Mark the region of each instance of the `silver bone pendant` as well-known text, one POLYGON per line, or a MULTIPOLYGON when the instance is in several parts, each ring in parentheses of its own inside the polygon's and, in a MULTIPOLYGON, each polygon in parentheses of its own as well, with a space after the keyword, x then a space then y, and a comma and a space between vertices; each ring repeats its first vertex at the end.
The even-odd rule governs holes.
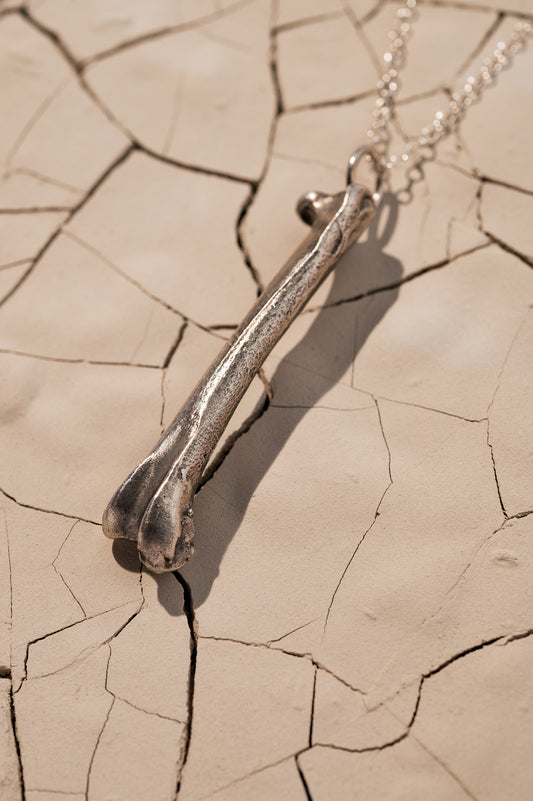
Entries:
POLYGON ((110 538, 120 537, 137 541, 141 561, 151 570, 157 573, 181 568, 193 553, 193 499, 207 463, 245 391, 275 345, 344 253, 366 229, 376 210, 371 192, 362 185, 349 184, 345 191, 333 195, 310 193, 301 198, 297 207, 299 215, 311 228, 309 235, 291 259, 266 288, 231 339, 224 347, 153 450, 134 470, 114 494, 103 516, 103 532, 110 538))

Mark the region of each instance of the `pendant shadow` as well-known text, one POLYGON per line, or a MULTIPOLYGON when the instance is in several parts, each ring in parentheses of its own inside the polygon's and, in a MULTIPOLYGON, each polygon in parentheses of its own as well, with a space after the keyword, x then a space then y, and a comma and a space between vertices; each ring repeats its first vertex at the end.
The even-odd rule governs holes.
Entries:
MULTIPOLYGON (((372 331, 396 300, 399 290, 393 286, 401 279, 403 269, 400 261, 382 252, 396 227, 399 207, 395 195, 385 195, 370 228, 365 242, 355 244, 342 258, 335 270, 329 294, 305 335, 280 362, 272 378, 275 407, 277 397, 287 395, 305 398, 305 405, 291 410, 291 415, 270 414, 268 409, 246 434, 240 437, 217 471, 195 497, 195 552, 190 562, 179 571, 191 588, 195 609, 204 603, 219 572, 220 563, 229 544, 238 530, 249 503, 256 489, 300 421, 331 387, 344 376, 372 331), (338 335, 349 326, 350 347, 339 348, 338 335), (392 287, 387 291, 374 292, 376 287, 392 287), (357 302, 345 302, 347 298, 361 297, 357 302), (354 338, 355 322, 357 334, 354 338)), ((160 601, 170 614, 176 614, 175 609, 169 609, 164 595, 160 592, 160 601)))

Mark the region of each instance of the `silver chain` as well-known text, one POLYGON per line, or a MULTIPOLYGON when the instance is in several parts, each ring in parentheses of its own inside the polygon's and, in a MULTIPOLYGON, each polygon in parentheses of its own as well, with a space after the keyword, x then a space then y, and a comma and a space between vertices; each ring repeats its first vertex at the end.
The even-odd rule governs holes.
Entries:
POLYGON ((395 23, 388 35, 390 46, 384 56, 385 70, 377 82, 378 96, 375 105, 371 127, 368 132, 372 145, 382 158, 382 167, 389 169, 401 164, 410 166, 427 157, 438 142, 453 132, 472 104, 480 99, 484 91, 491 85, 502 70, 510 66, 514 56, 524 49, 533 33, 533 25, 527 20, 517 22, 508 41, 498 43, 493 53, 485 59, 478 73, 468 77, 462 89, 454 93, 446 109, 437 111, 430 125, 422 129, 418 137, 408 144, 405 150, 398 154, 388 154, 388 146, 390 138, 389 127, 395 116, 395 97, 399 89, 399 71, 406 61, 407 41, 412 32, 412 23, 416 15, 416 0, 406 0, 405 4, 397 9, 395 23))

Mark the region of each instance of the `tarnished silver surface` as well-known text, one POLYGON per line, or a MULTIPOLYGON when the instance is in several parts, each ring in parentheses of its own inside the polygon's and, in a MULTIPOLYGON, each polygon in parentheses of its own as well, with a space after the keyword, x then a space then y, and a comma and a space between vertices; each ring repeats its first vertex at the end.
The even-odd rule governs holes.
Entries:
POLYGON ((238 329, 200 381, 168 429, 153 450, 134 470, 115 493, 104 514, 103 531, 109 538, 121 537, 137 541, 141 560, 151 571, 162 572, 180 568, 191 556, 194 531, 193 516, 193 498, 206 465, 231 416, 247 388, 274 346, 346 250, 366 229, 376 210, 372 194, 363 186, 353 183, 344 191, 334 195, 311 193, 300 199, 297 209, 301 217, 311 228, 309 235, 292 258, 267 287, 238 329))

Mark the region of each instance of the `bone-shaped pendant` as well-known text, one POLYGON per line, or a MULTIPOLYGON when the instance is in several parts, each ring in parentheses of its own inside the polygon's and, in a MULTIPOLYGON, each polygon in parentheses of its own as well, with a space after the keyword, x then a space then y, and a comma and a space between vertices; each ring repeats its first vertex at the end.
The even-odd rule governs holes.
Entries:
POLYGON ((141 560, 153 572, 163 572, 180 568, 192 554, 193 525, 193 499, 208 461, 241 398, 274 346, 346 250, 366 229, 376 210, 372 194, 362 185, 350 184, 346 190, 334 195, 311 193, 301 198, 297 208, 301 217, 311 228, 309 235, 292 258, 266 288, 233 336, 200 381, 168 429, 153 450, 134 470, 115 493, 104 514, 103 531, 110 538, 123 537, 137 542, 141 560))

